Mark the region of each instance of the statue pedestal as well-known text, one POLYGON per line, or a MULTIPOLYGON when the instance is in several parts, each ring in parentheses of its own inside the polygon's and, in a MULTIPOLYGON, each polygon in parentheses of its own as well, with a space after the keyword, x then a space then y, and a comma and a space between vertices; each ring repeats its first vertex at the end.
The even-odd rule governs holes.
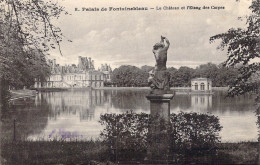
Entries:
POLYGON ((170 137, 165 129, 165 127, 162 127, 163 123, 168 124, 170 120, 170 100, 172 100, 174 96, 174 94, 148 94, 147 98, 150 102, 150 110, 151 118, 153 118, 152 123, 149 128, 149 145, 147 153, 147 158, 149 162, 149 163, 156 164, 162 164, 170 162, 172 160, 171 152, 172 146, 170 137))
POLYGON ((174 96, 174 94, 149 94, 149 95, 145 97, 150 101, 150 112, 151 116, 157 116, 162 118, 167 121, 169 121, 170 113, 170 100, 172 100, 174 96))

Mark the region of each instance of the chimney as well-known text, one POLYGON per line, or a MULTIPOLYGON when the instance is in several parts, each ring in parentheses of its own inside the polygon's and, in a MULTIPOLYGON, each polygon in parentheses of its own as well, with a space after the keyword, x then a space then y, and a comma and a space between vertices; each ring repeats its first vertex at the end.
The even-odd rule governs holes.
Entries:
POLYGON ((80 70, 82 65, 81 56, 78 56, 78 67, 80 70))
POLYGON ((88 60, 89 64, 89 69, 91 69, 92 63, 91 64, 92 60, 91 62, 91 57, 89 57, 89 62, 88 60))
POLYGON ((85 57, 85 61, 86 69, 90 68, 89 67, 88 57, 85 57))
POLYGON ((94 60, 92 60, 92 69, 96 69, 94 67, 94 60))

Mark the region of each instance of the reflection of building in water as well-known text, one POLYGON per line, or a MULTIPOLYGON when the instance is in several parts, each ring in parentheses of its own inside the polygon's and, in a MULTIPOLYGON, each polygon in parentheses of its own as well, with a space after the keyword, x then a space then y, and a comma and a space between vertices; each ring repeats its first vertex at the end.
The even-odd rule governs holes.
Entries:
POLYGON ((209 92, 212 90, 212 81, 210 79, 206 78, 195 78, 191 80, 191 90, 194 91, 209 92))
POLYGON ((191 106, 194 108, 200 109, 207 110, 212 107, 212 95, 202 94, 204 95, 200 94, 192 94, 191 97, 191 106))
POLYGON ((110 100, 105 98, 104 97, 104 90, 87 90, 83 91, 63 92, 43 93, 42 99, 43 98, 45 98, 47 102, 51 107, 52 111, 50 118, 55 118, 62 114, 64 115, 69 114, 67 115, 72 114, 79 115, 80 120, 91 120, 94 118, 95 114, 95 110, 96 106, 103 106, 105 101, 110 100))
POLYGON ((45 83, 41 84, 36 78, 35 83, 35 88, 56 88, 77 87, 103 87, 104 85, 104 74, 103 72, 94 70, 94 60, 91 60, 91 58, 83 57, 79 56, 78 59, 78 65, 76 66, 75 64, 71 65, 60 66, 59 64, 56 64, 56 60, 48 60, 48 65, 50 66, 51 70, 51 74, 50 76, 45 83))

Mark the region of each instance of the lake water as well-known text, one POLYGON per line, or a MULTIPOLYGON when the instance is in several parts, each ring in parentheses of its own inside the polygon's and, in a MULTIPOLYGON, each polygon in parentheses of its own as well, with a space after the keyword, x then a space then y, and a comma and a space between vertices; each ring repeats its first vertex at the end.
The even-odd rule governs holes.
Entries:
MULTIPOLYGON (((4 109, 2 116, 2 129, 1 131, 5 138, 13 138, 13 128, 14 118, 16 121, 16 138, 28 140, 46 140, 63 138, 64 139, 81 139, 98 138, 101 130, 104 128, 99 124, 100 114, 109 113, 122 113, 131 110, 138 113, 142 112, 149 113, 149 102, 145 96, 150 92, 147 90, 78 90, 59 92, 40 93, 35 97, 13 101, 8 109, 4 109)), ((248 95, 232 98, 226 98, 226 91, 214 91, 214 95, 177 94, 171 102, 171 113, 177 113, 181 111, 186 112, 210 113, 219 117, 220 123, 223 127, 220 133, 222 143, 223 142, 257 141, 258 135, 257 118, 255 115, 254 96, 248 95)))

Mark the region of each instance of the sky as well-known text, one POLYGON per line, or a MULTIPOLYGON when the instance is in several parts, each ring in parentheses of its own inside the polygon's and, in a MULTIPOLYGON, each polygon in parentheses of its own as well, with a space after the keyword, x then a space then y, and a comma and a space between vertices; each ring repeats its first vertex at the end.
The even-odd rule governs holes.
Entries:
POLYGON ((57 60, 57 63, 64 64, 77 64, 77 56, 90 57, 95 61, 95 68, 98 69, 102 64, 106 63, 111 65, 113 69, 123 65, 133 65, 139 67, 146 65, 155 66, 155 60, 152 52, 152 48, 154 44, 160 41, 160 35, 167 36, 171 44, 168 53, 167 67, 173 67, 178 68, 181 66, 186 66, 194 68, 199 65, 210 62, 218 64, 224 61, 227 57, 225 51, 217 50, 219 40, 210 45, 209 38, 217 34, 225 32, 230 28, 245 27, 245 22, 237 18, 250 14, 250 10, 247 8, 251 5, 251 0, 242 0, 238 1, 234 0, 55 0, 61 5, 71 14, 69 15, 63 15, 57 20, 53 20, 55 25, 60 27, 67 39, 74 41, 68 43, 65 39, 61 44, 63 56, 61 56, 57 50, 51 50, 48 58, 57 60), (87 8, 92 7, 100 8, 119 7, 148 7, 148 11, 82 11, 83 7, 87 8), (214 6, 225 7, 225 9, 188 10, 186 6, 194 6, 198 7, 209 6, 214 6), (154 10, 158 7, 163 7, 165 6, 179 7, 179 10, 154 10), (80 11, 74 11, 77 7, 80 11), (185 6, 185 10, 180 9, 185 6))

